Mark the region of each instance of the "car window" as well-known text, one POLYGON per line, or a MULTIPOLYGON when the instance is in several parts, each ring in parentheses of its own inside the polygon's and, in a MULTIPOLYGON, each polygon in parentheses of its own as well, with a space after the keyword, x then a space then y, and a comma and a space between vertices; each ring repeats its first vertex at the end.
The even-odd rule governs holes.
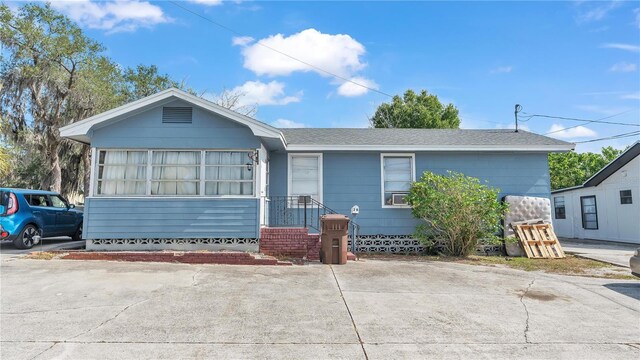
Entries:
POLYGON ((37 206, 44 207, 48 206, 47 197, 46 195, 29 194, 25 194, 24 196, 26 201, 28 202, 30 206, 37 206))
POLYGON ((53 207, 58 208, 66 208, 67 206, 66 202, 59 196, 57 195, 52 195, 50 197, 52 204, 53 207))

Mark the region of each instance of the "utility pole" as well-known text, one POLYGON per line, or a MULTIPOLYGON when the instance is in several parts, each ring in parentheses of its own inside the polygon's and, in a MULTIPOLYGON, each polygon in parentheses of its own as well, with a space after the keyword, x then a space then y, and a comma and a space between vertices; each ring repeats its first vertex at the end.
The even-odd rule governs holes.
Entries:
POLYGON ((517 104, 515 106, 514 116, 515 114, 515 131, 517 134, 518 130, 518 113, 521 111, 522 107, 521 105, 517 104))

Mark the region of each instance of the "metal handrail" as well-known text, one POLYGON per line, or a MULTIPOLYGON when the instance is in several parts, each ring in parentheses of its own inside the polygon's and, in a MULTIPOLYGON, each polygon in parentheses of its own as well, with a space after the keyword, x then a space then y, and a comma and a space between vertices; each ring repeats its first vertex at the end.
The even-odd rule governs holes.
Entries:
MULTIPOLYGON (((309 196, 270 196, 265 198, 267 206, 267 212, 264 223, 270 227, 286 227, 290 226, 294 227, 298 226, 313 229, 320 232, 320 219, 322 215, 333 214, 339 213, 309 196)), ((357 224, 350 222, 355 227, 360 228, 357 224)))

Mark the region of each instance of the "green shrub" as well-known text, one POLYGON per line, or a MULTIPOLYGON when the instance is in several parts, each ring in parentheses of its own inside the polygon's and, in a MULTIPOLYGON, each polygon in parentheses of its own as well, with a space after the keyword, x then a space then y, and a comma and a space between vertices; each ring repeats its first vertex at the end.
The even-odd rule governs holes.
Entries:
POLYGON ((495 234, 499 231, 502 218, 507 209, 507 205, 498 200, 499 189, 489 187, 481 183, 479 179, 467 176, 463 174, 449 171, 447 175, 440 175, 429 172, 425 172, 419 181, 412 184, 407 200, 412 208, 413 215, 417 218, 422 219, 425 223, 417 227, 416 236, 428 247, 437 245, 441 252, 450 256, 466 256, 473 252, 479 240, 493 242, 496 238, 495 234))

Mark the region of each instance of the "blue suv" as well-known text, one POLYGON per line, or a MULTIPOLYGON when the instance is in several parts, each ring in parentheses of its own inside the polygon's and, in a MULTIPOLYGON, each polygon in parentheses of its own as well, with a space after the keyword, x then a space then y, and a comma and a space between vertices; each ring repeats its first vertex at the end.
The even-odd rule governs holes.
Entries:
POLYGON ((83 213, 76 208, 60 195, 54 192, 35 190, 0 188, 0 240, 11 240, 17 249, 28 249, 39 242, 43 237, 64 236, 71 236, 73 240, 82 240, 82 231, 83 213))

